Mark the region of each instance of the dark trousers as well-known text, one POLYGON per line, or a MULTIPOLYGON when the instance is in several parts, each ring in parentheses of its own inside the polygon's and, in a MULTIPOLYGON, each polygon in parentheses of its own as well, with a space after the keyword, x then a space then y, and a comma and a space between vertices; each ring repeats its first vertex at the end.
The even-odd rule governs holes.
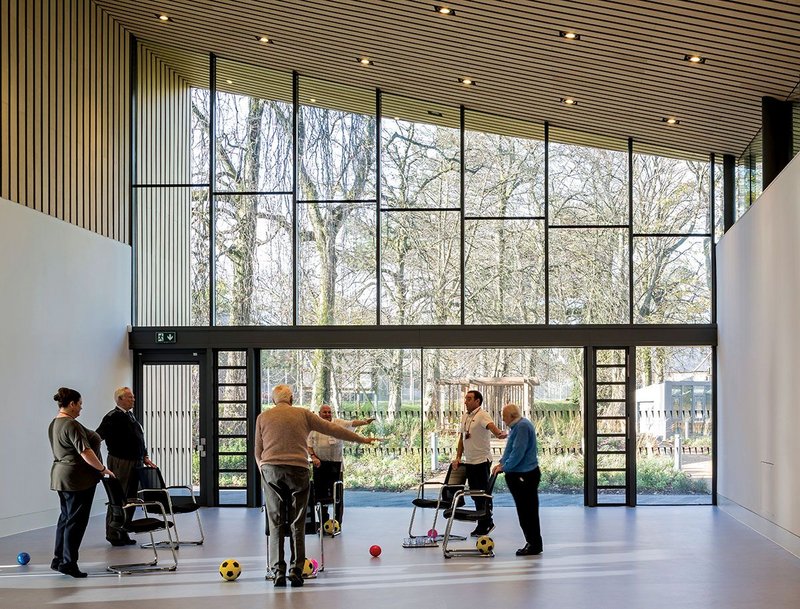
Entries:
POLYGON ((284 552, 284 539, 286 532, 282 522, 284 509, 289 524, 290 554, 290 572, 301 576, 305 560, 305 523, 307 506, 309 495, 310 478, 308 469, 304 467, 262 464, 261 469, 269 526, 269 545, 271 566, 276 577, 287 574, 287 565, 284 552), (285 492, 285 499, 281 496, 285 492))
MULTIPOLYGON (((330 461, 320 461, 320 466, 313 469, 315 496, 315 501, 323 504, 322 511, 322 524, 329 519, 328 504, 332 504, 334 498, 333 491, 334 483, 342 479, 342 462, 330 461)), ((335 507, 334 517, 341 525, 343 520, 343 515, 344 503, 343 498, 335 507)))
MULTIPOLYGON (((473 464, 462 464, 466 469, 466 474, 468 486, 472 490, 486 490, 490 474, 491 461, 487 461, 483 463, 473 464)), ((485 531, 493 526, 492 514, 490 509, 487 516, 481 519, 477 522, 477 526, 478 530, 485 531)), ((488 500, 484 498, 473 498, 477 510, 483 510, 488 500)))
MULTIPOLYGON (((125 494, 125 498, 136 498, 139 487, 139 481, 136 467, 140 464, 134 460, 122 459, 109 454, 107 461, 108 469, 114 473, 120 484, 125 494)), ((112 515, 111 507, 109 506, 106 517, 106 538, 109 542, 114 541, 125 541, 130 539, 128 533, 119 529, 115 529, 110 526, 112 515)), ((126 508, 129 518, 132 518, 136 508, 126 508)))
POLYGON ((89 489, 78 491, 58 491, 61 511, 57 524, 53 562, 55 566, 61 565, 68 567, 77 566, 79 555, 79 548, 87 527, 96 486, 92 485, 89 489))
POLYGON ((542 540, 540 527, 538 489, 541 476, 539 467, 527 472, 506 472, 505 477, 508 488, 515 502, 519 523, 521 527, 526 541, 537 550, 542 550, 542 540))

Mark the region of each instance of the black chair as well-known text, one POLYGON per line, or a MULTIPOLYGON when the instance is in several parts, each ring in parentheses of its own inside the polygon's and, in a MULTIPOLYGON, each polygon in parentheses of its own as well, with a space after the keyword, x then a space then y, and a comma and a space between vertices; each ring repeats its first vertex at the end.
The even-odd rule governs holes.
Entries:
POLYGON ((121 575, 157 571, 175 571, 177 567, 177 557, 170 530, 174 525, 168 519, 162 503, 158 502, 148 502, 140 499, 126 498, 121 485, 116 478, 104 477, 103 483, 108 499, 108 505, 111 511, 109 526, 129 534, 149 533, 155 558, 150 562, 115 565, 108 565, 107 570, 121 575), (174 564, 166 566, 158 566, 158 556, 156 546, 153 539, 153 531, 166 531, 174 564), (145 511, 145 518, 134 518, 136 507, 142 507, 145 511), (154 518, 149 516, 148 509, 161 513, 161 518, 154 518))
POLYGON ((450 549, 448 545, 449 541, 456 538, 451 533, 452 526, 454 521, 477 522, 491 515, 492 507, 492 493, 498 474, 492 474, 488 480, 486 489, 476 489, 462 490, 456 493, 450 507, 444 511, 444 515, 448 520, 442 544, 444 558, 451 558, 455 556, 471 556, 494 557, 493 552, 483 553, 477 548, 450 549), (481 498, 486 498, 482 509, 471 509, 459 506, 464 497, 481 498))
MULTIPOLYGON (((162 504, 174 526, 175 536, 175 545, 202 545, 204 541, 204 532, 199 513, 200 506, 196 501, 193 490, 187 486, 167 486, 164 480, 159 468, 141 467, 137 469, 140 485, 139 497, 147 502, 157 502, 162 504), (177 524, 175 519, 176 515, 195 513, 200 535, 200 539, 185 541, 180 539, 177 524), (169 491, 178 490, 187 490, 189 494, 174 494, 169 491)), ((168 543, 161 540, 160 545, 168 543)))
MULTIPOLYGON (((448 468, 443 481, 432 480, 421 483, 418 487, 417 497, 412 500, 413 508, 408 530, 409 537, 403 543, 403 547, 436 547, 443 536, 438 536, 434 539, 429 537, 426 532, 421 535, 414 535, 413 528, 417 508, 435 510, 432 524, 428 530, 435 530, 439 512, 450 507, 456 494, 465 489, 466 477, 466 467, 453 468, 452 462, 448 468), (438 492, 435 497, 430 495, 425 497, 426 488, 438 486, 438 492), (421 539, 425 543, 418 543, 421 539)), ((464 540, 465 537, 451 535, 451 538, 464 540)), ((465 504, 462 496, 459 507, 465 504)))
MULTIPOLYGON (((322 469, 313 469, 313 478, 309 504, 316 506, 319 522, 322 526, 329 517, 338 521, 341 525, 344 506, 343 483, 343 470, 341 462, 329 462, 327 470, 321 474, 322 469), (327 507, 332 506, 332 517, 327 507)), ((332 537, 339 536, 341 529, 328 534, 332 537)))

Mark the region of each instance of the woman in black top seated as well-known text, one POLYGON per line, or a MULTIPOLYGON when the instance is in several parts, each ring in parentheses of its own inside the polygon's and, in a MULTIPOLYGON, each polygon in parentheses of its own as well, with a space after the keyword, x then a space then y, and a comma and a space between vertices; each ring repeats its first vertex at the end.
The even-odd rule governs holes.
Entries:
POLYGON ((79 570, 77 563, 80 545, 87 527, 96 486, 102 475, 114 476, 99 459, 100 435, 84 427, 76 420, 82 409, 82 397, 76 390, 61 387, 53 397, 59 407, 59 413, 50 424, 48 431, 54 458, 51 474, 51 490, 58 491, 61 512, 57 525, 54 555, 51 565, 52 569, 76 578, 86 577, 86 573, 79 570))

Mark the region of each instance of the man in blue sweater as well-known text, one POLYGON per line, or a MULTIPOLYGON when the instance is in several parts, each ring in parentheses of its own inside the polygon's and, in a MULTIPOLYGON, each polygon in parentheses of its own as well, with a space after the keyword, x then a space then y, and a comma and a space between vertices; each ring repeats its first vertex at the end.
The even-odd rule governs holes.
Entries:
POLYGON ((540 528, 538 491, 541 475, 538 464, 536 432, 533 425, 529 420, 522 417, 519 407, 514 404, 508 404, 503 408, 502 415, 503 421, 510 430, 503 456, 493 470, 493 474, 504 473, 507 485, 514 499, 520 525, 523 531, 526 542, 525 546, 516 551, 516 556, 540 555, 543 548, 540 528))

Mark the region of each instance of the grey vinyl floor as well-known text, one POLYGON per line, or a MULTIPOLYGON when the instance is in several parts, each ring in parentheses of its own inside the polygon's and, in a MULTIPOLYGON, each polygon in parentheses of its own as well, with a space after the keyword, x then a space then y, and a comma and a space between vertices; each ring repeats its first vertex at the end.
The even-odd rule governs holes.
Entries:
MULTIPOLYGON (((262 514, 258 509, 224 508, 202 510, 207 543, 200 547, 181 547, 177 572, 120 577, 103 572, 106 563, 146 559, 149 551, 137 547, 113 548, 104 542, 102 517, 93 517, 82 550, 80 566, 91 573, 89 579, 77 580, 50 571, 53 527, 0 538, 0 609, 57 608, 172 608, 254 609, 272 607, 304 609, 383 609, 402 607, 449 609, 478 607, 585 609, 800 608, 800 560, 713 506, 611 508, 567 507, 543 507, 541 513, 545 551, 540 557, 516 557, 514 551, 522 543, 513 508, 500 507, 495 510, 496 529, 492 533, 497 552, 494 558, 443 558, 440 548, 403 549, 410 513, 408 508, 347 508, 342 535, 325 541, 325 570, 301 589, 277 589, 264 579, 265 551, 262 514), (224 582, 217 573, 220 561, 233 557, 243 562, 243 575, 235 582, 224 582), (31 564, 21 568, 14 559, 20 550, 32 554, 31 564), (369 546, 379 544, 383 551, 379 558, 370 557, 369 546)), ((320 559, 318 541, 307 536, 307 556, 320 559)), ((190 537, 194 522, 190 515, 183 520, 182 536, 190 537)), ((463 523, 460 533, 470 530, 463 523)))

